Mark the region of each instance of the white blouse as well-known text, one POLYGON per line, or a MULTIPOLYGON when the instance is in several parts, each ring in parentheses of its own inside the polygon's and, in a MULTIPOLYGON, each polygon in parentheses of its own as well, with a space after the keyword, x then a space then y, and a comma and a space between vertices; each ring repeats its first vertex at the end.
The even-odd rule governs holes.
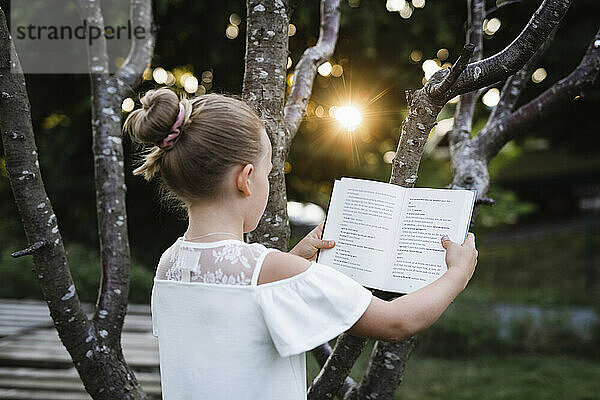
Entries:
POLYGON ((328 266, 312 261, 308 269, 289 278, 257 285, 258 276, 265 256, 276 249, 270 249, 258 243, 249 244, 233 239, 204 243, 187 242, 181 238, 163 254, 154 281, 151 299, 153 334, 158 337, 163 400, 218 399, 307 400, 305 352, 336 337, 351 327, 362 315, 371 301, 372 293, 348 276, 328 266))

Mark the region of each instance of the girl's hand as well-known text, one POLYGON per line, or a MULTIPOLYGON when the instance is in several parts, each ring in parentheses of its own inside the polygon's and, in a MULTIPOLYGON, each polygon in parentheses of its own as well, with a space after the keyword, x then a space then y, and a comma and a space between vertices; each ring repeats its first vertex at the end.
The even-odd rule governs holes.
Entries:
POLYGON ((475 236, 470 231, 462 245, 451 241, 447 236, 443 236, 441 240, 443 246, 446 251, 446 263, 449 270, 454 270, 460 272, 464 280, 465 285, 473 275, 477 261, 478 252, 475 246, 475 236))
POLYGON ((304 237, 289 253, 297 255, 311 261, 316 260, 316 256, 318 249, 322 248, 327 249, 334 247, 335 244, 333 240, 321 240, 324 225, 324 221, 323 221, 304 237))

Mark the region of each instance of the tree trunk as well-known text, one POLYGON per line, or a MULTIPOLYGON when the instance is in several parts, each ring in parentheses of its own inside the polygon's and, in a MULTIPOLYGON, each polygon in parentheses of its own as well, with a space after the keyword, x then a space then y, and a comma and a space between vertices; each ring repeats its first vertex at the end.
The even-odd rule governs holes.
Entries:
MULTIPOLYGON (((92 82, 94 150, 97 187, 100 246, 102 255, 102 278, 96 310, 91 322, 82 310, 68 266, 56 216, 46 194, 39 167, 24 76, 6 25, 4 13, 0 9, 0 68, 2 76, 0 110, 2 117, 2 136, 9 178, 27 238, 31 246, 14 256, 33 254, 35 272, 55 326, 62 342, 69 353, 88 393, 95 399, 148 399, 124 358, 121 347, 121 330, 126 311, 129 277, 129 249, 126 226, 124 177, 120 122, 120 104, 126 87, 134 87, 151 57, 154 41, 153 36, 143 43, 134 43, 124 67, 113 77, 108 77, 107 72, 95 75, 92 82)), ((132 5, 132 20, 150 29, 152 15, 149 1, 133 0, 132 5)), ((82 11, 88 21, 98 25, 102 24, 102 16, 98 5, 82 1, 82 11)), ((98 67, 99 63, 106 65, 106 52, 101 48, 92 48, 92 53, 101 57, 90 56, 90 67, 98 67)))
POLYGON ((270 188, 268 202, 263 215, 256 229, 247 235, 247 242, 257 242, 284 251, 288 250, 290 231, 287 209, 287 201, 284 171, 284 165, 287 154, 287 141, 283 115, 286 84, 285 80, 288 48, 289 5, 287 0, 270 1, 260 0, 246 0, 247 12, 245 68, 242 93, 243 98, 257 110, 264 123, 272 145, 272 159, 273 167, 269 177, 270 188))

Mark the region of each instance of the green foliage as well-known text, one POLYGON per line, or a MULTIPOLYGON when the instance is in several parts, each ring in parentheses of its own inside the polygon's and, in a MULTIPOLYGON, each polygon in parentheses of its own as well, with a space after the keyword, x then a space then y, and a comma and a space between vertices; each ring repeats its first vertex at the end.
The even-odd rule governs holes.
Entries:
MULTIPOLYGON (((596 360, 582 359, 570 356, 514 355, 488 355, 447 359, 425 356, 419 353, 419 343, 415 352, 408 361, 403 380, 397 390, 394 398, 398 400, 443 400, 450 399, 473 400, 553 400, 557 399, 584 400, 595 399, 600 388, 597 378, 600 374, 600 365, 596 360)), ((374 342, 370 340, 349 375, 358 382, 364 374, 374 342)), ((311 353, 307 355, 307 384, 310 385, 320 369, 311 353)))
MULTIPOLYGON (((31 257, 12 258, 8 252, 4 251, 0 256, 0 297, 42 299, 41 292, 35 273, 31 257)), ((100 260, 96 249, 86 247, 79 244, 74 244, 67 247, 67 256, 73 280, 79 297, 82 302, 95 303, 98 292, 101 277, 100 260)), ((134 261, 131 266, 130 273, 130 284, 128 302, 149 304, 153 277, 153 272, 143 267, 134 261)))
POLYGON ((419 335, 419 354, 425 354, 443 357, 463 357, 476 354, 493 353, 504 350, 503 344, 498 336, 499 322, 489 311, 486 306, 479 304, 471 304, 467 302, 456 300, 444 313, 440 319, 430 328, 419 335))
POLYGON ((493 206, 484 206, 480 207, 476 222, 485 227, 493 227, 507 224, 512 225, 518 222, 518 218, 535 212, 537 207, 535 203, 520 201, 513 191, 505 189, 492 185, 489 190, 487 196, 495 200, 496 204, 493 206))

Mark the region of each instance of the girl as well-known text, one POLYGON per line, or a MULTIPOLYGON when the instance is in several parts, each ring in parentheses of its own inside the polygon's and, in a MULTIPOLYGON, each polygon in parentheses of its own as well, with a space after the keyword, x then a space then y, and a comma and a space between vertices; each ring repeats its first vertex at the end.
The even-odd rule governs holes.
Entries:
MULTIPOLYGON (((245 243, 242 235, 255 229, 265 209, 269 193, 268 175, 271 169, 271 144, 261 121, 245 102, 218 94, 203 95, 192 99, 181 99, 167 87, 147 92, 141 100, 143 108, 133 111, 125 122, 124 129, 136 142, 155 145, 134 173, 150 180, 158 171, 165 187, 186 206, 189 217, 188 230, 161 256, 153 285, 151 303, 154 336, 158 336, 162 390, 164 400, 208 399, 212 400, 273 399, 306 400, 305 352, 347 331, 354 335, 394 342, 406 338, 431 325, 465 287, 474 271, 477 255, 472 233, 461 246, 443 238, 448 271, 433 283, 419 290, 388 302, 373 296, 369 290, 337 270, 315 262, 317 248, 332 247, 321 239, 322 223, 288 254, 256 243, 245 243)), ((276 215, 274 223, 282 222, 276 215)))

